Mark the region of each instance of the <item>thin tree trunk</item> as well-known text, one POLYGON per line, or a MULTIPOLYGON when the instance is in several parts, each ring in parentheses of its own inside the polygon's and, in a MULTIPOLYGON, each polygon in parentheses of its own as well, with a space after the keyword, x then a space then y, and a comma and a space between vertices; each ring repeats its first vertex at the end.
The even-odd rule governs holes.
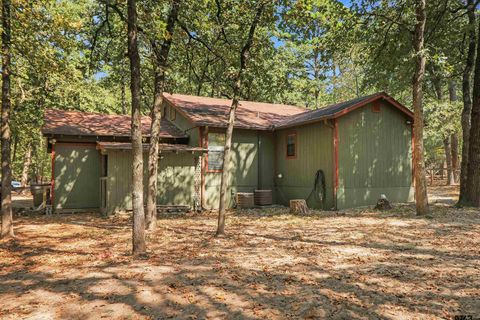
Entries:
POLYGON ((459 158, 459 154, 458 150, 459 142, 458 135, 459 134, 455 133, 450 136, 451 149, 452 167, 452 168, 454 179, 454 183, 457 184, 459 183, 459 162, 460 164, 459 158))
POLYGON ((131 133, 133 162, 132 183, 132 198, 133 220, 132 242, 133 246, 133 254, 137 255, 145 253, 146 249, 145 236, 145 219, 143 202, 143 154, 141 124, 141 94, 140 90, 141 86, 140 67, 140 59, 138 49, 138 40, 136 0, 128 0, 128 53, 130 61, 131 79, 132 110, 131 117, 131 133))
POLYGON ((175 24, 178 15, 180 0, 173 0, 167 22, 165 38, 159 52, 155 50, 157 47, 154 41, 152 42, 156 58, 155 65, 154 103, 151 112, 151 134, 148 164, 149 172, 148 183, 147 202, 146 223, 148 230, 154 230, 156 226, 157 216, 157 212, 156 207, 157 203, 156 199, 157 191, 157 179, 159 159, 159 145, 161 126, 161 112, 163 101, 163 93, 165 85, 165 74, 167 67, 169 53, 172 41, 175 24))
POLYGON ((11 169, 10 165, 11 155, 10 142, 11 144, 11 134, 9 125, 9 121, 11 109, 10 68, 11 54, 10 48, 11 42, 11 5, 10 0, 3 0, 2 5, 2 25, 3 29, 2 36, 2 94, 1 117, 1 159, 2 163, 1 192, 1 204, 2 222, 0 238, 14 237, 11 197, 11 169))
POLYGON ((12 159, 11 163, 14 164, 16 161, 17 154, 18 138, 18 134, 17 136, 14 132, 13 135, 13 152, 12 159))
POLYGON ((126 94, 126 89, 125 80, 122 75, 121 92, 121 102, 122 114, 125 115, 127 114, 126 94))
POLYGON ((415 0, 416 10, 416 22, 413 43, 415 54, 415 71, 412 83, 412 90, 414 114, 414 161, 416 212, 420 215, 429 213, 426 177, 424 158, 423 131, 424 124, 423 121, 423 85, 425 69, 424 34, 426 19, 426 14, 425 10, 426 0, 415 0))
POLYGON ((477 42, 477 49, 474 76, 473 94, 471 116, 469 140, 468 167, 467 196, 467 203, 478 208, 480 205, 480 23, 479 25, 479 30, 477 42))
MULTIPOLYGON (((443 139, 444 150, 445 158, 445 162, 447 166, 447 185, 452 185, 454 181, 452 167, 452 163, 450 138, 450 134, 447 134, 443 139)), ((434 66, 430 65, 430 71, 432 75, 432 82, 436 93, 437 103, 439 104, 439 108, 441 108, 441 104, 444 103, 444 97, 442 83, 442 79, 438 75, 436 71, 434 66)), ((443 177, 444 163, 442 163, 442 179, 443 177)), ((449 92, 450 94, 450 86, 449 88, 449 92)))
MULTIPOLYGON (((23 166, 20 183, 21 182, 21 187, 26 187, 28 183, 28 176, 30 168, 32 157, 32 146, 30 142, 27 146, 26 152, 25 153, 23 166)), ((23 194, 25 190, 22 190, 23 194)))
POLYGON ((469 161, 468 156, 469 151, 470 121, 472 104, 471 91, 471 75, 475 61, 476 49, 476 31, 475 33, 476 26, 475 7, 474 0, 467 0, 467 9, 469 32, 469 37, 468 35, 469 42, 466 63, 463 71, 462 88, 463 107, 461 119, 462 131, 462 155, 460 179, 460 192, 458 205, 464 205, 467 198, 468 172, 468 165, 469 161))
POLYGON ((443 141, 445 154, 447 167, 447 185, 452 185, 454 182, 454 178, 452 168, 451 146, 450 141, 450 137, 448 136, 446 137, 445 137, 443 141))
POLYGON ((258 8, 255 16, 252 22, 246 42, 242 49, 240 56, 240 66, 233 89, 233 95, 232 102, 229 113, 229 118, 225 142, 223 164, 223 168, 221 178, 220 195, 218 221, 216 236, 221 236, 225 234, 225 218, 227 203, 227 196, 228 184, 230 181, 231 159, 231 148, 233 131, 235 120, 235 114, 238 106, 242 84, 243 73, 249 58, 249 52, 252 45, 256 27, 257 27, 264 9, 264 4, 262 3, 258 8))
MULTIPOLYGON (((458 138, 458 134, 459 133, 455 132, 450 135, 451 157, 451 163, 453 175, 453 184, 457 184, 459 181, 459 176, 458 172, 459 166, 459 159, 458 148, 459 142, 458 138)), ((449 95, 449 99, 452 106, 456 103, 458 99, 457 94, 456 82, 452 80, 448 82, 449 95)))

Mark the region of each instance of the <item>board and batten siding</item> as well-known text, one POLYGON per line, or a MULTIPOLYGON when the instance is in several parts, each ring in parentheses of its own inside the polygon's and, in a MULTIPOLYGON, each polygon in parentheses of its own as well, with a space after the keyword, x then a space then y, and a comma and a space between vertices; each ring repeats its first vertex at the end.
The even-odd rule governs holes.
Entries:
POLYGON ((380 104, 380 112, 374 112, 371 104, 353 111, 337 119, 338 123, 338 164, 339 182, 337 194, 337 208, 340 209, 375 204, 381 194, 385 194, 390 201, 397 202, 407 202, 413 200, 412 177, 412 164, 411 125, 407 123, 407 117, 398 110, 385 104, 380 104))
POLYGON ((174 109, 168 102, 164 101, 163 105, 164 115, 166 112, 166 119, 173 123, 178 128, 186 133, 189 137, 189 146, 200 146, 200 140, 199 127, 195 126, 191 121, 187 119, 177 110, 176 112, 175 119, 170 118, 172 108, 174 109))
MULTIPOLYGON (((232 165, 230 189, 227 196, 227 201, 231 207, 234 203, 232 193, 241 192, 252 192, 257 188, 274 190, 274 162, 275 138, 273 132, 236 129, 234 129, 232 145, 232 165)), ((220 192, 221 172, 207 172, 204 173, 205 187, 204 201, 206 209, 218 209, 220 192)), ((172 122, 189 136, 189 145, 194 146, 201 146, 200 128, 194 126, 192 122, 185 118, 181 113, 177 111, 175 119, 167 118, 172 122)), ((167 116, 171 114, 171 107, 167 102, 163 102, 167 116)), ((224 129, 209 128, 211 132, 222 132, 224 129)), ((207 130, 203 127, 204 134, 207 130)))
MULTIPOLYGON (((195 167, 195 156, 190 153, 166 153, 161 155, 161 159, 159 163, 157 201, 158 205, 184 205, 193 206, 195 167)), ((131 150, 107 151, 108 159, 107 200, 107 213, 126 210, 131 210, 132 206, 131 191, 132 193, 132 157, 131 150)), ((144 153, 144 193, 146 201, 147 182, 148 153, 144 153)))
POLYGON ((334 207, 333 186, 333 127, 329 124, 322 122, 315 123, 277 131, 276 134, 276 171, 275 175, 276 187, 276 197, 278 203, 288 206, 291 199, 307 199, 307 203, 310 208, 325 209, 330 209, 334 207), (322 170, 325 176, 326 192, 324 204, 316 200, 312 193, 316 174, 318 170, 322 170), (292 158, 287 158, 286 142, 288 134, 296 134, 296 156, 292 158), (281 179, 277 176, 281 174, 281 179))
MULTIPOLYGON (((269 132, 237 129, 234 129, 232 139, 232 160, 230 176, 229 188, 227 196, 227 201, 231 207, 234 203, 232 195, 238 192, 253 192, 258 188, 274 190, 273 186, 274 148, 274 138, 273 133, 269 132)), ((207 172, 205 174, 205 205, 207 209, 214 209, 218 208, 219 202, 221 178, 221 172, 207 172)))
POLYGON ((77 143, 65 143, 57 142, 54 146, 55 157, 54 160, 54 175, 55 179, 54 186, 54 203, 53 205, 55 209, 80 209, 99 208, 100 204, 100 188, 99 184, 100 172, 100 155, 95 144, 77 143))

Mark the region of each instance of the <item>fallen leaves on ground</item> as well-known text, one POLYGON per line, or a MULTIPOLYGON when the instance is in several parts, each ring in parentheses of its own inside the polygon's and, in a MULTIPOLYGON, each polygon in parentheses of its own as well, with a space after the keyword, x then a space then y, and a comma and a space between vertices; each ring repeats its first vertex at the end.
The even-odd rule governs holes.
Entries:
POLYGON ((216 224, 216 214, 162 216, 159 220, 157 231, 148 233, 148 256, 134 261, 131 256, 131 222, 128 216, 103 217, 89 214, 19 217, 15 222, 16 240, 0 242, 0 318, 93 319, 103 318, 126 319, 174 318, 189 319, 316 319, 323 318, 346 319, 429 319, 452 318, 456 315, 480 315, 480 211, 473 209, 456 209, 445 203, 438 203, 427 217, 415 217, 413 206, 397 206, 389 212, 376 212, 366 208, 337 212, 316 212, 303 216, 290 215, 287 209, 277 208, 231 212, 227 221, 227 237, 219 239, 213 237, 216 224))

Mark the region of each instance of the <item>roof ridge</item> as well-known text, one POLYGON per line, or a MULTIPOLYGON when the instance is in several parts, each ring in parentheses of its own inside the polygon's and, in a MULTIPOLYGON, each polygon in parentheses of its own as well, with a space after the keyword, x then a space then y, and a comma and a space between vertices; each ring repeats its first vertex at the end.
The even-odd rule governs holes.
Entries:
MULTIPOLYGON (((165 93, 164 91, 163 96, 168 95, 174 98, 176 96, 180 96, 196 98, 225 101, 231 101, 232 99, 216 97, 201 96, 184 94, 176 93, 165 93)), ((296 108, 307 111, 308 109, 304 107, 291 104, 279 103, 274 103, 261 101, 243 100, 239 100, 240 103, 245 102, 246 102, 254 104, 265 104, 275 106, 284 106, 296 108)))

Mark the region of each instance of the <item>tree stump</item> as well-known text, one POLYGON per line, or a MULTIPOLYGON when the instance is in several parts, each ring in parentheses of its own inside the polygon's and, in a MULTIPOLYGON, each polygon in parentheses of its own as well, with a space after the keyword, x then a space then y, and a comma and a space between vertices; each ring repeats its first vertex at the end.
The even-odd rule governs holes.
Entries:
POLYGON ((303 199, 292 199, 294 200, 290 200, 290 213, 297 214, 307 214, 309 211, 308 207, 305 200, 303 199))
POLYGON ((380 198, 381 199, 378 199, 377 203, 374 209, 382 211, 387 210, 393 209, 389 201, 386 196, 382 194, 380 198))

